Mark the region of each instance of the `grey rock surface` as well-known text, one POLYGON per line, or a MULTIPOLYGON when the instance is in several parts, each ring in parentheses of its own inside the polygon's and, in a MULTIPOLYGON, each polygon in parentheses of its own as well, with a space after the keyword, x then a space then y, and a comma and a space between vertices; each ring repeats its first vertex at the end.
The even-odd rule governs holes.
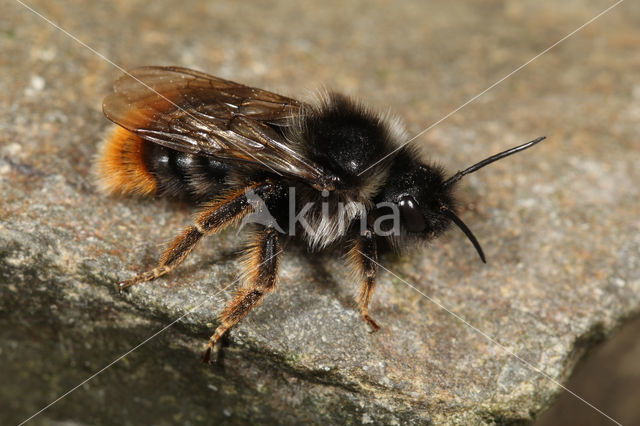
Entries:
MULTIPOLYGON (((383 328, 372 335, 358 316, 353 298, 357 289, 340 258, 332 253, 309 256, 302 247, 289 247, 283 263, 279 290, 230 333, 221 364, 212 368, 200 364, 198 356, 225 302, 231 297, 243 238, 232 229, 209 239, 171 276, 118 295, 114 282, 153 266, 164 244, 190 222, 193 208, 167 201, 111 198, 97 193, 92 178, 93 157, 108 125, 100 112, 101 102, 119 71, 17 3, 6 2, 0 24, 0 350, 0 424, 12 424, 24 420, 117 359, 114 364, 34 418, 31 423, 115 424, 286 423, 530 423, 550 405, 580 356, 640 310, 640 227, 639 210, 640 59, 639 4, 627 1, 426 133, 417 141, 425 156, 446 165, 452 172, 490 154, 546 133, 550 139, 531 151, 496 164, 466 179, 459 193, 466 207, 461 215, 482 242, 490 263, 479 264, 467 240, 456 230, 431 245, 380 258, 389 272, 381 272, 371 311, 383 328)), ((609 6, 610 2, 401 2, 356 2, 315 5, 268 2, 259 5, 184 1, 86 3, 34 1, 29 5, 123 68, 152 64, 182 65, 299 98, 322 84, 403 116, 412 135, 444 116, 609 6)))

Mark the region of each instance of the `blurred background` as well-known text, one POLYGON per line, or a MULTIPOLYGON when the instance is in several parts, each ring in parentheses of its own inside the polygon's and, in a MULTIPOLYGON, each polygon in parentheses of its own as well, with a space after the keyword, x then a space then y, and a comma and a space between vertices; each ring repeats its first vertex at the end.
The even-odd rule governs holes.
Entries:
MULTIPOLYGON (((127 69, 142 65, 179 65, 295 97, 304 97, 320 86, 351 94, 381 109, 390 109, 403 118, 411 136, 431 125, 615 3, 602 0, 536 1, 532 0, 444 1, 348 1, 300 2, 276 1, 124 1, 98 2, 33 0, 24 3, 6 0, 0 6, 0 145, 4 158, 35 161, 45 169, 70 168, 69 180, 88 193, 92 192, 91 162, 107 123, 101 115, 101 101, 120 72, 113 63, 127 69), (84 46, 34 13, 40 13, 80 40, 84 46)), ((519 136, 546 134, 561 142, 550 152, 570 164, 580 152, 595 156, 637 154, 640 128, 640 4, 626 1, 421 136, 421 146, 427 158, 447 155, 447 162, 456 164, 522 141, 519 136), (460 139, 486 141, 490 146, 469 147, 464 153, 455 149, 460 139)), ((65 340, 65 331, 43 323, 23 329, 20 324, 22 305, 11 289, 2 295, 0 344, 3 378, 0 418, 5 425, 24 419, 103 365, 91 362, 90 342, 84 350, 65 340), (37 335, 39 327, 54 337, 57 355, 51 357, 51 368, 70 372, 54 386, 44 389, 39 375, 47 376, 48 345, 36 346, 38 363, 32 370, 16 371, 11 364, 20 360, 24 331, 37 335), (69 359, 63 352, 79 351, 69 359), (84 360, 65 364, 68 359, 84 360)), ((640 320, 630 321, 584 359, 566 386, 622 424, 640 424, 637 396, 640 389, 640 320)), ((80 394, 71 412, 34 418, 32 424, 111 424, 109 412, 129 412, 132 424, 208 423, 207 417, 171 417, 156 400, 152 402, 139 395, 106 410, 88 402, 84 408, 80 394)), ((608 420, 569 394, 561 394, 555 405, 538 420, 539 425, 585 424, 590 425, 611 424, 608 420)), ((98 347, 111 353, 124 353, 130 346, 118 342, 119 337, 106 333, 99 338, 113 342, 98 347)), ((172 371, 166 368, 153 387, 171 386, 172 371)), ((97 379, 84 387, 100 395, 102 382, 97 379)), ((154 345, 139 350, 142 355, 152 360, 154 345)), ((544 164, 551 178, 564 172, 544 164)), ((169 344, 178 335, 171 334, 156 345, 169 344)), ((135 374, 125 368, 116 374, 135 374)), ((51 310, 57 305, 51 296, 51 310)))

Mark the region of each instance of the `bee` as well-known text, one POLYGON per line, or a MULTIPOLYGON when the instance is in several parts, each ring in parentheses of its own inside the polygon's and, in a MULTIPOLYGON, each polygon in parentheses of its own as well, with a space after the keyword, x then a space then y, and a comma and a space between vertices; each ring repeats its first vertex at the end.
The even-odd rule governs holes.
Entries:
POLYGON ((456 213, 457 205, 454 190, 461 178, 493 162, 528 148, 542 141, 542 137, 492 156, 448 177, 442 167, 422 161, 412 145, 403 145, 407 138, 399 120, 388 114, 380 114, 341 94, 328 92, 307 103, 184 68, 151 66, 138 68, 117 80, 103 104, 104 115, 118 126, 105 143, 97 163, 100 185, 106 192, 185 198, 201 204, 202 208, 194 222, 169 244, 156 267, 117 284, 122 289, 163 276, 178 267, 202 239, 233 225, 251 223, 254 229, 244 255, 245 283, 221 312, 219 325, 209 340, 202 360, 208 362, 224 334, 276 289, 283 244, 294 238, 303 241, 312 252, 332 247, 343 248, 359 282, 358 304, 360 315, 373 331, 380 328, 369 312, 378 269, 378 246, 385 242, 397 249, 437 238, 454 223, 473 244, 481 260, 486 263, 485 256, 477 239, 456 213))

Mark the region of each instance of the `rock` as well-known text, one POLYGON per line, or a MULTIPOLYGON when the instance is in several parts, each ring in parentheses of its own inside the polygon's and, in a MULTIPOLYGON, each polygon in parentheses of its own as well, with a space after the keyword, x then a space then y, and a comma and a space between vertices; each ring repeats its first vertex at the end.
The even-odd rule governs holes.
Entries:
MULTIPOLYGON (((428 247, 418 247, 402 255, 385 254, 371 313, 384 328, 372 335, 358 316, 353 299, 357 289, 338 255, 309 256, 302 247, 290 246, 282 265, 280 289, 230 333, 221 364, 207 368, 198 357, 225 302, 232 296, 243 237, 231 229, 209 239, 174 274, 119 295, 113 283, 155 265, 163 244, 190 222, 192 208, 167 201, 108 198, 96 192, 92 175, 93 156, 107 126, 99 107, 118 71, 17 3, 7 8, 0 35, 6 79, 0 80, 0 360, 2 423, 22 422, 88 378, 87 382, 33 418, 36 423, 172 424, 265 422, 272 423, 530 423, 550 405, 581 356, 640 309, 640 246, 638 146, 640 88, 627 71, 636 65, 640 40, 632 18, 640 9, 627 1, 419 138, 426 155, 455 171, 491 154, 546 133, 545 143, 466 178, 459 193, 466 207, 461 215, 485 247, 489 263, 482 266, 465 237, 455 229, 428 247)), ((411 135, 418 133, 600 12, 606 5, 507 2, 488 5, 439 3, 369 6, 357 1, 339 7, 280 4, 258 7, 247 4, 157 3, 133 10, 118 1, 112 7, 33 4, 34 8, 119 65, 176 64, 295 96, 320 83, 353 94, 382 109, 388 107, 405 118, 411 135)))

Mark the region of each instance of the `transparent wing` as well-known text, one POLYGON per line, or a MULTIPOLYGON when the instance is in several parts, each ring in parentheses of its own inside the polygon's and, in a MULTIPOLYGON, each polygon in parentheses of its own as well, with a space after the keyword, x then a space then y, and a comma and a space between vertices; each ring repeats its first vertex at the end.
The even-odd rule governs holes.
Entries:
POLYGON ((290 147, 280 130, 290 125, 302 112, 303 104, 296 100, 184 68, 172 67, 144 67, 135 69, 115 82, 113 92, 104 99, 103 108, 105 115, 115 123, 135 133, 144 139, 183 152, 210 156, 223 160, 251 163, 253 167, 304 180, 318 188, 331 189, 337 179, 290 147))

